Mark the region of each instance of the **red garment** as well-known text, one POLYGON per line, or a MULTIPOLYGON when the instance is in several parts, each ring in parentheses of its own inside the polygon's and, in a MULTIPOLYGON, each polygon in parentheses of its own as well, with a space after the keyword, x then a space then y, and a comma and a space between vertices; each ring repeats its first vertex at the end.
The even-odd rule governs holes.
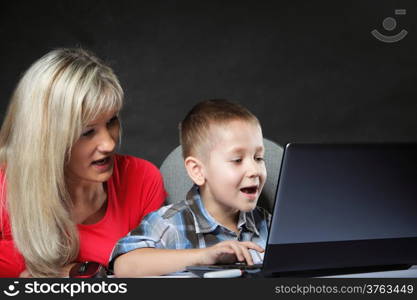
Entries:
MULTIPOLYGON (((165 200, 166 195, 161 174, 157 168, 149 162, 130 156, 115 155, 115 159, 113 175, 107 182, 108 203, 105 215, 99 222, 89 225, 78 224, 80 243, 80 251, 77 261, 95 261, 107 266, 113 247, 117 241, 137 226, 145 215, 159 208, 165 200)), ((7 215, 3 213, 0 231, 0 277, 17 277, 26 267, 22 256, 14 246, 11 235, 9 219, 7 215)), ((3 181, 4 174, 0 171, 0 181, 3 181)), ((0 186, 0 196, 2 191, 0 186)))

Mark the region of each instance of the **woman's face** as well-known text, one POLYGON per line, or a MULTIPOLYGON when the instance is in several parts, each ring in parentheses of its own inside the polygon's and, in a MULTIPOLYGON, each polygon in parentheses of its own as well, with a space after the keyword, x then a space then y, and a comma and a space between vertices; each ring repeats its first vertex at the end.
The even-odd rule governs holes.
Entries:
POLYGON ((66 175, 70 182, 104 182, 108 180, 112 174, 113 170, 113 157, 119 139, 120 125, 117 112, 112 111, 108 113, 104 113, 100 115, 94 120, 83 130, 82 134, 72 147, 71 156, 66 169, 66 175))

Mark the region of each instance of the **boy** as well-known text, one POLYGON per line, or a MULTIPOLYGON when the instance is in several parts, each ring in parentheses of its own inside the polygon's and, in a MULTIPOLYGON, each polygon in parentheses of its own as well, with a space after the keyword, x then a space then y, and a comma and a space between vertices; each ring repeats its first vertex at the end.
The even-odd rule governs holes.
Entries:
POLYGON ((264 152, 262 130, 256 117, 245 108, 226 100, 207 100, 196 105, 180 124, 180 135, 185 167, 189 176, 195 184, 188 194, 187 199, 161 208, 157 211, 147 215, 139 226, 116 244, 111 257, 110 267, 114 267, 116 277, 133 277, 161 275, 182 270, 187 266, 220 263, 245 262, 249 265, 262 262, 263 247, 265 247, 270 216, 266 211, 256 206, 258 198, 266 180, 266 170, 263 158, 264 152))

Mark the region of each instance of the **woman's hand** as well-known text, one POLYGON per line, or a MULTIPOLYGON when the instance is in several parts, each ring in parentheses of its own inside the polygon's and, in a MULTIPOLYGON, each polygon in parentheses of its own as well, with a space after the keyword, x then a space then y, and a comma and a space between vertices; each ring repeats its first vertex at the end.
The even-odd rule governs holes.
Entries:
POLYGON ((76 262, 72 263, 71 263, 63 267, 62 271, 63 277, 69 277, 70 271, 72 268, 73 267, 78 263, 76 262))
POLYGON ((20 273, 19 277, 22 278, 32 278, 31 274, 25 269, 24 271, 20 273))

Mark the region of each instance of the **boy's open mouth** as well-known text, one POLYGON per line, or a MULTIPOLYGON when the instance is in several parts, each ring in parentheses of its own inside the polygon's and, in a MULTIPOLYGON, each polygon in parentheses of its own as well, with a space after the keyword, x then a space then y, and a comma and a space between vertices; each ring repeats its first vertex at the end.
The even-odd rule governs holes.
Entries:
POLYGON ((252 186, 248 187, 245 187, 240 189, 241 191, 242 192, 248 194, 254 194, 258 191, 258 187, 256 186, 252 186))
POLYGON ((110 161, 110 157, 105 157, 105 158, 98 160, 92 162, 93 165, 105 165, 109 163, 110 161))

